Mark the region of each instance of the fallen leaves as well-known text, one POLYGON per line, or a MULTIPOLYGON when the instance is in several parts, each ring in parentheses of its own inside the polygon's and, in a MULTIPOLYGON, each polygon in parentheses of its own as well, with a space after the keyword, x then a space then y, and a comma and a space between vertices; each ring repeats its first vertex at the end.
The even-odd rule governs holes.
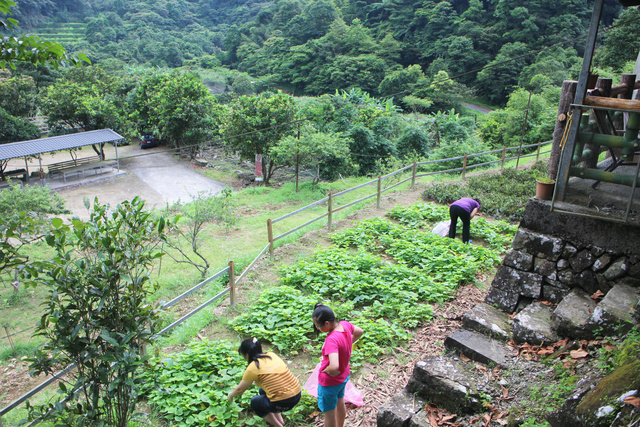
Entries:
POLYGON ((640 397, 636 396, 629 396, 624 399, 624 403, 627 404, 637 407, 640 407, 640 397))
POLYGON ((604 294, 601 290, 597 290, 595 293, 590 296, 590 298, 597 302, 601 300, 604 296, 604 294))
POLYGON ((431 427, 449 426, 450 427, 462 427, 462 424, 453 422, 457 416, 456 414, 450 414, 444 409, 439 408, 437 405, 432 404, 428 404, 424 406, 424 410, 429 421, 431 427))

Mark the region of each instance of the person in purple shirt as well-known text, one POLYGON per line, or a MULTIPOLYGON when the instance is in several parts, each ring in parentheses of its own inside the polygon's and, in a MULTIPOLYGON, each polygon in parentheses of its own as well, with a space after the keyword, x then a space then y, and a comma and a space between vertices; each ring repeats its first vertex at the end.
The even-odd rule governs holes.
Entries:
POLYGON ((451 238, 455 238, 456 232, 456 228, 458 217, 462 220, 463 225, 462 240, 464 243, 468 243, 470 238, 470 221, 479 211, 480 207, 480 203, 478 200, 470 198, 462 198, 450 204, 450 214, 451 222, 448 236, 451 238))

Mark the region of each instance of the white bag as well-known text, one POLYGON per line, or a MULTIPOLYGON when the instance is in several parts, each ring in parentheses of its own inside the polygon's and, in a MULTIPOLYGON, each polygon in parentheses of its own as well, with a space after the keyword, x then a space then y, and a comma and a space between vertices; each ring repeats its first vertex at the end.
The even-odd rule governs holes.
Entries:
POLYGON ((442 221, 436 224, 433 229, 432 233, 443 237, 447 237, 448 235, 451 222, 451 220, 445 220, 447 221, 442 221))

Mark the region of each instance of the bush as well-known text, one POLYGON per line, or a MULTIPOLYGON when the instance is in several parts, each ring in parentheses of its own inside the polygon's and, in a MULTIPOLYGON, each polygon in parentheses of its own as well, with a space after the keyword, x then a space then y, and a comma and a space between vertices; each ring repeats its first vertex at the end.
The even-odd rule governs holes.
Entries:
POLYGON ((535 195, 535 178, 547 171, 547 162, 538 162, 530 169, 505 169, 503 173, 491 174, 485 174, 481 176, 469 178, 466 183, 455 182, 447 183, 440 182, 428 187, 422 194, 423 200, 429 200, 444 204, 452 202, 462 197, 469 197, 479 199, 482 205, 481 210, 492 217, 514 222, 520 221, 528 199, 535 195))
POLYGON ((64 200, 56 193, 52 193, 49 187, 27 185, 21 188, 18 184, 12 184, 11 190, 0 191, 0 216, 4 217, 8 217, 23 211, 38 217, 43 217, 48 214, 68 214, 70 212, 64 208, 64 200))

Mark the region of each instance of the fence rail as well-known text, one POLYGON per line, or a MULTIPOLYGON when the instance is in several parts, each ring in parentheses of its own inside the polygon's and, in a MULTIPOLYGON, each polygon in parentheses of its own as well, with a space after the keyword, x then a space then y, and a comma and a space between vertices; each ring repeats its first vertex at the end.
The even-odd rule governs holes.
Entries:
MULTIPOLYGON (((236 280, 233 260, 228 266, 163 305, 163 309, 169 308, 186 297, 226 274, 229 274, 229 283, 227 287, 211 298, 193 310, 178 319, 155 334, 151 339, 157 339, 205 308, 229 294, 231 305, 235 304, 235 291, 237 284, 241 282, 259 259, 268 251, 272 260, 274 256, 274 246, 275 242, 317 221, 327 217, 327 229, 332 230, 332 214, 377 196, 377 207, 379 208, 381 194, 409 181, 414 185, 416 178, 427 176, 457 172, 461 172, 463 177, 468 170, 498 163, 504 168, 504 163, 508 161, 536 156, 536 160, 542 154, 550 153, 550 150, 541 152, 541 147, 552 143, 551 141, 519 147, 506 148, 452 158, 413 163, 383 176, 348 189, 338 192, 280 217, 273 220, 267 219, 268 243, 244 270, 236 280), (320 205, 327 203, 327 212, 273 238, 273 224, 320 205), (374 184, 378 184, 376 192, 341 206, 334 209, 333 204, 334 199, 356 190, 374 184), (463 167, 417 174, 417 170, 419 166, 429 165, 456 160, 463 160, 463 167), (489 154, 494 154, 503 152, 502 158, 498 160, 467 166, 467 159, 489 154), (411 176, 382 189, 383 179, 388 179, 408 170, 412 169, 411 176), (537 147, 536 153, 521 156, 522 149, 537 147), (506 153, 518 149, 518 156, 506 157, 506 153)), ((11 411, 72 370, 76 365, 72 365, 50 378, 4 408, 0 409, 0 427, 3 427, 1 417, 11 411)))
POLYGON ((379 209, 381 195, 394 188, 411 180, 412 187, 415 183, 416 178, 434 175, 461 172, 463 179, 467 171, 500 163, 502 170, 506 162, 535 156, 538 160, 540 155, 549 153, 550 151, 541 151, 542 147, 552 143, 552 141, 518 147, 511 147, 458 157, 413 163, 390 173, 348 189, 332 194, 325 198, 273 220, 267 220, 268 245, 271 259, 274 259, 275 242, 317 221, 327 217, 327 229, 332 230, 332 218, 333 214, 354 205, 375 197, 377 198, 376 205, 379 209), (328 211, 275 237, 273 231, 273 224, 306 210, 326 202, 328 211), (336 198, 358 189, 369 186, 377 183, 376 192, 335 208, 333 207, 333 203, 336 198), (417 174, 418 167, 456 160, 463 160, 463 166, 461 167, 417 174), (467 166, 468 159, 496 153, 502 153, 501 159, 467 166), (408 170, 412 169, 411 175, 403 180, 383 188, 382 184, 383 180, 393 177, 408 170), (536 152, 526 155, 521 155, 522 150, 537 147, 536 152), (517 150, 517 156, 506 157, 506 153, 517 150))

